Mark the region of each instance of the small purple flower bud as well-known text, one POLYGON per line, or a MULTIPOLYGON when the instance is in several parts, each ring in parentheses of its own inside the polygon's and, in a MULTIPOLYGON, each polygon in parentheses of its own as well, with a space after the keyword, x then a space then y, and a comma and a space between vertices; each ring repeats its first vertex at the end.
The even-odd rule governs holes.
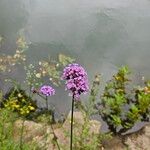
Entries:
POLYGON ((38 93, 39 93, 39 91, 33 87, 32 86, 31 90, 33 94, 38 93))

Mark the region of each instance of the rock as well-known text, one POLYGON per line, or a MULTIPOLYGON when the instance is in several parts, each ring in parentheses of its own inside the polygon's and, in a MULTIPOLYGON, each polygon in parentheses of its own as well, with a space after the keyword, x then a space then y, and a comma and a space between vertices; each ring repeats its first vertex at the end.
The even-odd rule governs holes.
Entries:
POLYGON ((102 142, 104 149, 105 150, 125 150, 125 147, 123 143, 122 144, 122 139, 120 137, 117 136, 113 137, 114 138, 107 140, 109 139, 107 139, 102 142))
MULTIPOLYGON (((29 141, 33 138, 37 136, 43 136, 41 135, 45 134, 46 130, 46 126, 45 126, 42 124, 36 123, 32 121, 24 121, 23 134, 24 139, 25 141, 29 141)), ((16 130, 22 132, 20 131, 21 129, 23 124, 23 120, 18 120, 15 122, 15 126, 16 130)), ((17 135, 20 136, 19 132, 17 135)))
POLYGON ((96 134, 100 133, 101 124, 102 123, 96 120, 90 120, 89 124, 90 122, 90 132, 91 132, 95 134, 96 134))
MULTIPOLYGON (((132 150, 150 150, 150 124, 148 125, 147 125, 137 132, 133 133, 120 137, 117 136, 103 142, 103 150, 123 150, 127 149, 132 150)), ((40 123, 36 123, 32 121, 27 121, 27 119, 24 123, 23 141, 28 143, 32 142, 36 142, 41 150, 44 146, 48 150, 56 150, 58 149, 56 145, 54 145, 52 141, 53 141, 54 135, 51 126, 47 126, 44 124, 40 123)), ((64 146, 64 145, 68 147, 70 143, 69 144, 70 138, 70 120, 71 112, 70 112, 66 120, 62 126, 62 127, 54 129, 54 131, 58 139, 59 144, 64 146), (68 135, 67 137, 65 134, 66 132, 68 135)), ((83 126, 85 122, 84 119, 84 115, 80 112, 74 112, 74 134, 79 135, 81 134, 82 130, 82 124, 83 126)), ((90 135, 92 134, 96 134, 100 132, 101 123, 99 121, 95 120, 89 120, 90 131, 90 135)), ((14 125, 14 136, 16 140, 20 140, 20 133, 22 125, 23 120, 17 120, 14 125)), ((91 139, 91 135, 89 138, 91 139)))
MULTIPOLYGON (((32 121, 26 121, 28 120, 24 121, 23 134, 23 141, 27 143, 33 142, 37 143, 40 148, 44 147, 42 146, 51 147, 52 149, 53 145, 52 142, 51 142, 54 136, 52 132, 52 129, 50 127, 40 123, 36 123, 32 121)), ((23 123, 23 120, 18 120, 15 122, 14 129, 14 136, 15 140, 19 140, 20 139, 21 131, 23 123)))
MULTIPOLYGON (((52 130, 51 126, 46 125, 41 123, 37 123, 32 121, 29 121, 25 120, 24 122, 23 137, 23 141, 27 143, 33 142, 37 143, 39 148, 42 149, 43 149, 44 146, 47 150, 56 150, 58 149, 56 145, 53 144, 53 139, 54 137, 53 130, 57 138, 58 143, 64 147, 67 146, 67 147, 67 149, 70 144, 70 127, 71 113, 70 111, 66 120, 62 126, 62 127, 54 129, 52 130), (66 137, 66 132, 69 135, 67 136, 66 137)), ((81 133, 83 129, 83 126, 85 122, 84 115, 80 112, 74 112, 74 124, 73 131, 75 136, 76 134, 77 138, 81 133)), ((88 120, 90 135, 96 134, 100 132, 101 123, 99 121, 95 120, 88 120)), ((14 136, 16 140, 18 140, 20 139, 21 131, 23 123, 23 120, 17 120, 15 123, 14 132, 14 136)), ((91 139, 87 141, 90 143, 92 138, 89 136, 86 138, 91 139)), ((66 148, 62 148, 61 146, 61 149, 66 149, 66 148)))
MULTIPOLYGON (((74 128, 77 128, 79 131, 80 126, 81 128, 82 126, 83 125, 85 121, 84 120, 84 114, 82 112, 76 111, 74 113, 74 121, 73 125, 74 123, 74 128)), ((96 120, 89 120, 90 132, 96 134, 98 134, 100 131, 101 126, 101 122, 100 122, 96 120)), ((64 130, 66 127, 66 129, 70 129, 71 119, 71 111, 70 111, 65 122, 64 122, 63 126, 64 130)))
POLYGON ((104 150, 123 150, 127 149, 132 150, 150 150, 150 124, 148 125, 147 125, 138 131, 134 133, 131 133, 127 135, 120 137, 122 138, 118 137, 114 137, 110 140, 109 141, 105 141, 103 144, 104 146, 104 150))
POLYGON ((129 150, 150 150, 150 124, 148 125, 147 125, 140 130, 136 133, 133 133, 127 136, 125 142, 125 143, 128 147, 129 150))
MULTIPOLYGON (((70 133, 71 117, 71 112, 70 112, 67 117, 66 121, 64 123, 61 128, 55 129, 55 132, 58 138, 58 142, 65 146, 69 146, 70 144, 70 133)), ((78 112, 76 111, 75 113, 74 111, 74 116, 73 129, 73 133, 74 137, 80 137, 80 135, 83 130, 83 126, 85 122, 83 113, 78 111, 78 112)), ((91 136, 95 135, 93 134, 98 134, 100 131, 101 123, 99 121, 95 120, 89 120, 88 125, 89 123, 89 129, 90 127, 89 131, 90 135, 87 137, 86 137, 89 144, 92 143, 93 138, 92 140, 91 136)), ((66 149, 66 148, 67 147, 63 148, 66 149)))

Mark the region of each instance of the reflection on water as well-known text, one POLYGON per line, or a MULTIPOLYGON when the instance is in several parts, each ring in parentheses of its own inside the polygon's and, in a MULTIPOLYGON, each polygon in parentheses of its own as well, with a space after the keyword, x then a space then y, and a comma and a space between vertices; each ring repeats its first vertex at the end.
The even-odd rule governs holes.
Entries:
POLYGON ((8 0, 0 0, 0 34, 5 36, 5 37, 9 38, 9 36, 13 36, 13 34, 16 34, 20 28, 24 27, 24 24, 25 26, 27 20, 26 20, 28 15, 27 10, 25 8, 23 3, 21 2, 24 0, 16 0, 12 1, 8 0))
MULTIPOLYGON (((6 38, 6 43, 0 50, 0 54, 4 53, 11 53, 13 48, 16 48, 13 44, 17 35, 20 31, 24 32, 28 42, 32 42, 27 53, 31 62, 36 62, 41 58, 45 59, 48 55, 55 56, 59 53, 63 53, 68 54, 73 57, 84 66, 85 66, 91 79, 94 75, 94 74, 99 72, 103 74, 105 81, 109 79, 119 66, 128 64, 137 74, 144 75, 148 78, 150 75, 150 49, 150 1, 146 0, 138 1, 140 0, 93 0, 95 1, 87 0, 14 0, 12 1, 8 0, 0 0, 0 34, 6 38)), ((60 102, 59 97, 54 98, 54 101, 59 108, 59 105, 63 106, 62 111, 65 108, 69 109, 67 104, 71 102, 65 95, 60 102)))

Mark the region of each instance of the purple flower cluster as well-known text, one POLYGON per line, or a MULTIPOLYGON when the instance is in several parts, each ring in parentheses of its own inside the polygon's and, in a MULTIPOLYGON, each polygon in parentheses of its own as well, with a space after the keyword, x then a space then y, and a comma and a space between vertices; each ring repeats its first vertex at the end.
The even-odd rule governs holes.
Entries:
POLYGON ((63 72, 62 79, 66 80, 66 88, 67 90, 71 90, 73 95, 74 95, 76 99, 80 99, 79 98, 81 94, 82 93, 86 93, 88 90, 89 89, 88 84, 87 74, 83 67, 78 64, 69 64, 68 66, 64 68, 63 72))
POLYGON ((45 85, 41 87, 39 91, 40 93, 46 96, 51 96, 55 94, 55 90, 50 86, 49 85, 45 85))

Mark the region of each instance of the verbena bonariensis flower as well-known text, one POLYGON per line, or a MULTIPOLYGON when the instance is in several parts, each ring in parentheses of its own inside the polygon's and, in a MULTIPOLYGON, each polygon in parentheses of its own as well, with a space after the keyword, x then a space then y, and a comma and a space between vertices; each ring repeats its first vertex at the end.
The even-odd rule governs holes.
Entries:
POLYGON ((45 85, 41 87, 39 91, 40 93, 46 96, 51 96, 55 94, 55 90, 50 86, 49 85, 45 85))
POLYGON ((89 89, 88 85, 88 81, 87 74, 84 68, 78 64, 69 64, 68 66, 64 68, 63 72, 62 79, 66 80, 66 88, 67 90, 71 90, 73 95, 74 95, 76 99, 80 99, 79 98, 81 94, 82 93, 86 93, 88 90, 89 89))

